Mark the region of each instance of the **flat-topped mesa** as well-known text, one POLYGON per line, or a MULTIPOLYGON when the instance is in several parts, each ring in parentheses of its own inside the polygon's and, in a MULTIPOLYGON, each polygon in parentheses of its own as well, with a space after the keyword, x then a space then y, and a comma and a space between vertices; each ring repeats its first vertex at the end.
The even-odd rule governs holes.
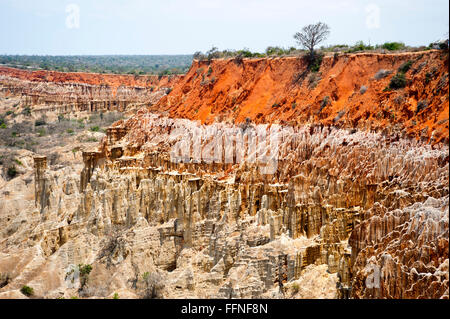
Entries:
POLYGON ((83 151, 82 154, 83 161, 84 163, 84 167, 80 175, 80 187, 81 191, 84 191, 90 181, 93 172, 95 168, 99 165, 101 161, 104 157, 103 153, 99 151, 83 151))
POLYGON ((41 213, 45 207, 48 203, 48 197, 46 193, 46 185, 45 172, 47 168, 47 156, 33 156, 34 162, 35 175, 34 173, 35 181, 35 206, 40 208, 41 213))

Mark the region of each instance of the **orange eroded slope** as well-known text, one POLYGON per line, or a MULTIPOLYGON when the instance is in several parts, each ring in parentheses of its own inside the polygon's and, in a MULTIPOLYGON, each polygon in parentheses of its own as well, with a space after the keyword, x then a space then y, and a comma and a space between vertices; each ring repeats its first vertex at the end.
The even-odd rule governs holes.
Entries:
POLYGON ((434 143, 440 141, 448 141, 449 132, 448 127, 449 110, 448 83, 448 52, 434 50, 424 52, 389 54, 366 53, 324 56, 319 72, 314 74, 306 72, 306 63, 300 58, 293 57, 231 60, 194 61, 189 71, 174 87, 171 93, 160 100, 152 109, 168 111, 171 117, 182 117, 209 123, 224 120, 239 123, 249 119, 257 123, 305 124, 310 123, 367 129, 384 130, 388 133, 396 133, 429 140, 434 143), (384 90, 401 65, 408 61, 412 62, 411 68, 406 72, 407 84, 405 88, 388 91, 384 90), (374 79, 375 74, 383 69, 393 71, 382 79, 374 79), (321 79, 314 86, 314 76, 321 79), (368 87, 362 94, 361 86, 368 87), (321 103, 325 99, 330 103, 321 103))

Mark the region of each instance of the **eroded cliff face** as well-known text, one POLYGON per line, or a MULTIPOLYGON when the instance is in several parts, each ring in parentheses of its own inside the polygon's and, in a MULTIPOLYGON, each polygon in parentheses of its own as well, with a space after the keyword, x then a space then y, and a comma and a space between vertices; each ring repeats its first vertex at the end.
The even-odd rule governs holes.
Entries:
POLYGON ((10 278, 0 289, 0 297, 20 297, 19 289, 25 284, 34 288, 36 295, 49 298, 77 296, 86 297, 110 297, 116 292, 122 297, 148 297, 149 273, 160 297, 185 298, 448 298, 448 257, 449 161, 448 132, 448 84, 447 62, 441 53, 435 51, 402 55, 352 55, 324 58, 320 71, 322 79, 315 88, 307 88, 308 73, 301 84, 292 82, 292 77, 302 71, 301 61, 293 58, 236 61, 214 60, 208 65, 196 61, 187 75, 174 84, 173 91, 152 106, 143 108, 130 118, 115 123, 97 148, 83 151, 83 166, 49 169, 42 157, 35 156, 35 188, 17 179, 5 185, 9 200, 1 205, 0 272, 10 278), (381 68, 395 71, 403 62, 414 61, 407 75, 413 79, 403 91, 382 92, 391 76, 378 80, 371 79, 381 68), (78 264, 92 264, 87 284, 72 275, 78 264), (381 110, 393 108, 393 101, 400 93, 405 96, 404 104, 395 108, 395 118, 381 110), (412 115, 407 110, 417 108, 416 101, 428 99, 427 107, 412 115), (435 67, 435 75, 426 86, 423 77, 435 67), (329 96, 331 101, 318 112, 323 96, 329 96), (344 105, 348 115, 333 120, 344 105), (359 92, 361 84, 368 87, 364 93, 359 92))
POLYGON ((168 86, 178 79, 183 77, 183 75, 160 76, 154 75, 137 75, 99 74, 95 73, 73 72, 42 71, 31 71, 0 66, 0 75, 33 82, 56 83, 62 83, 69 84, 74 83, 92 85, 92 86, 99 85, 108 86, 114 88, 125 86, 126 87, 135 87, 168 86))
POLYGON ((324 57, 319 72, 308 72, 304 59, 292 57, 287 58, 198 61, 194 61, 190 70, 174 87, 172 93, 160 100, 155 109, 168 109, 172 117, 181 117, 208 123, 225 120, 242 124, 247 118, 256 123, 278 123, 287 125, 320 124, 350 128, 384 130, 392 134, 398 133, 402 136, 419 137, 432 142, 443 141, 448 144, 448 115, 449 111, 448 88, 448 52, 428 51, 426 52, 391 54, 374 54, 370 53, 329 55, 324 57), (410 68, 406 73, 407 83, 404 89, 384 91, 401 65, 410 61, 410 68))
POLYGON ((86 73, 68 73, 52 71, 28 71, 4 67, 0 67, 0 92, 5 96, 21 96, 23 105, 32 106, 35 113, 55 112, 60 113, 65 113, 85 111, 91 112, 102 111, 129 111, 136 108, 136 105, 150 105, 156 102, 183 76, 179 75, 169 76, 142 76, 86 73))
MULTIPOLYGON (((232 277, 227 278, 221 288, 222 296, 256 297, 263 295, 279 279, 289 282, 299 279, 306 266, 313 264, 327 264, 327 271, 339 275, 337 296, 408 298, 422 297, 432 298, 447 297, 448 291, 448 145, 439 144, 434 146, 415 140, 391 137, 380 133, 316 126, 280 127, 276 170, 269 174, 263 172, 270 160, 263 163, 251 162, 251 131, 270 130, 264 125, 235 126, 231 124, 220 123, 204 126, 197 122, 162 117, 141 111, 134 119, 130 119, 123 127, 128 133, 114 143, 105 143, 102 150, 110 162, 110 167, 131 175, 142 188, 142 182, 162 178, 148 201, 142 193, 134 196, 144 206, 136 209, 148 218, 165 222, 175 218, 178 231, 182 230, 184 244, 201 251, 209 237, 210 241, 207 251, 214 256, 222 250, 223 241, 228 242, 233 232, 240 238, 237 251, 230 252, 229 273, 238 267, 240 276, 252 274, 253 286, 264 287, 244 296, 235 291, 246 281, 242 278, 232 281, 232 277), (192 134, 191 142, 195 143, 195 132, 215 127, 214 139, 202 139, 200 162, 193 147, 185 154, 178 153, 178 143, 186 141, 186 136, 192 134), (243 134, 243 145, 232 144, 231 153, 235 154, 243 147, 241 164, 225 163, 228 143, 221 143, 232 134, 243 134), (371 290, 367 286, 375 269, 379 286, 371 290), (275 244, 278 257, 265 262, 275 244), (209 158, 218 147, 224 157, 209 158), (220 229, 222 223, 232 228, 225 233, 220 229), (246 238, 249 246, 246 250, 241 237, 246 238), (278 245, 287 242, 288 251, 278 245), (119 149, 122 157, 111 155, 119 149), (385 292, 394 285, 396 292, 385 292), (192 231, 201 225, 201 232, 192 231), (247 270, 255 262, 255 269, 247 270)), ((226 265, 227 255, 214 258, 213 266, 223 258, 226 265)))

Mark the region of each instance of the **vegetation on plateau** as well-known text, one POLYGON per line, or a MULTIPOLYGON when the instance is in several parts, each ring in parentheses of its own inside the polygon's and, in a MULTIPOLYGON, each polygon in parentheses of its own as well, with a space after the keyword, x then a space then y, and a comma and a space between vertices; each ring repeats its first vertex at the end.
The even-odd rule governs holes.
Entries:
POLYGON ((192 59, 192 55, 105 55, 65 56, 49 56, 27 55, 0 55, 0 65, 18 68, 34 70, 48 70, 66 72, 85 72, 140 75, 151 74, 165 75, 185 73, 189 69, 192 59))

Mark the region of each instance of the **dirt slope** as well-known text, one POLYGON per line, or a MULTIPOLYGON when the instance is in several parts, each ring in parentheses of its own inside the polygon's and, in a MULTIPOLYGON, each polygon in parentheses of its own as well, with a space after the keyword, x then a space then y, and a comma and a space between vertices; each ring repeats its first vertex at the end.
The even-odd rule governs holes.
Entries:
POLYGON ((307 72, 304 60, 295 57, 231 60, 194 61, 188 73, 174 87, 173 91, 158 102, 152 110, 167 110, 171 117, 181 117, 209 123, 225 120, 240 123, 248 118, 256 123, 306 124, 311 123, 368 129, 385 130, 389 133, 396 133, 424 139, 433 143, 440 141, 448 142, 448 116, 449 108, 448 85, 448 52, 434 50, 423 52, 392 54, 343 54, 324 57, 319 72, 315 73, 307 72), (412 64, 406 75, 407 83, 405 88, 388 91, 384 90, 401 65, 409 60, 412 64), (378 79, 374 77, 381 70, 389 70, 389 74, 378 79))

